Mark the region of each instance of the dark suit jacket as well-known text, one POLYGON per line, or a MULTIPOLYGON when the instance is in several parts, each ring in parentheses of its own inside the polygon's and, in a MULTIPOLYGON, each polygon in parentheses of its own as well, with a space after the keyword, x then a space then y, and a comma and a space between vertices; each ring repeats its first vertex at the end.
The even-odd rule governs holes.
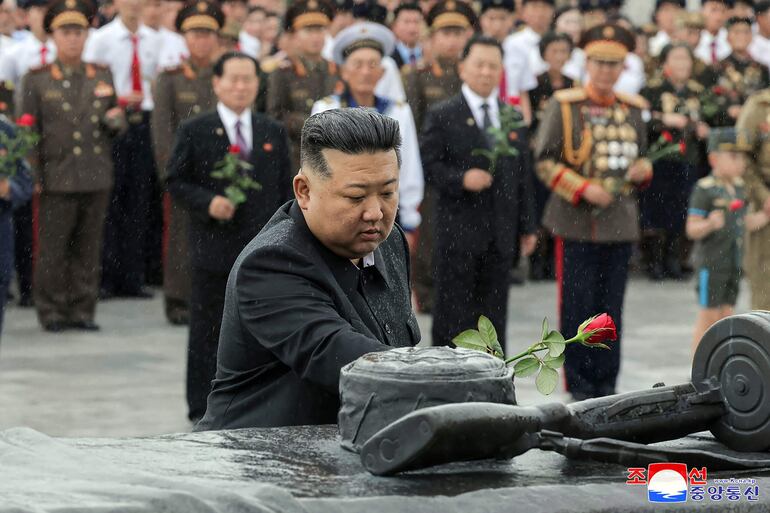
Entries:
POLYGON ((222 222, 209 216, 208 207, 215 195, 223 195, 228 182, 210 177, 214 167, 226 154, 231 145, 217 111, 202 114, 182 123, 177 131, 175 142, 167 167, 167 184, 170 194, 190 211, 190 249, 192 266, 216 272, 228 272, 240 252, 268 221, 276 210, 291 197, 291 183, 292 179, 287 136, 283 126, 262 114, 252 114, 253 147, 250 162, 253 166, 252 177, 261 184, 262 190, 247 190, 247 201, 238 207, 234 216, 230 221, 222 222))
POLYGON ((375 266, 360 270, 347 259, 337 256, 320 243, 310 231, 296 202, 291 201, 279 209, 261 232, 239 256, 229 277, 217 359, 217 372, 204 416, 196 430, 334 423, 339 408, 338 389, 340 368, 367 353, 418 344, 420 333, 410 302, 408 248, 402 231, 397 225, 374 253, 375 266))
POLYGON ((391 56, 396 63, 399 69, 401 69, 404 65, 408 64, 408 63, 404 61, 400 53, 396 48, 392 53, 391 56))
POLYGON ((535 229, 533 186, 531 174, 527 172, 528 154, 525 128, 520 129, 510 138, 516 141, 518 156, 501 158, 498 162, 492 186, 488 189, 479 193, 466 191, 462 185, 464 172, 472 168, 489 169, 489 163, 486 157, 472 154, 474 149, 488 147, 485 135, 475 123, 471 110, 461 93, 430 107, 426 114, 420 143, 424 174, 427 183, 438 192, 435 232, 436 247, 439 252, 458 244, 471 246, 495 243, 505 258, 517 258, 520 234, 534 233, 535 229))

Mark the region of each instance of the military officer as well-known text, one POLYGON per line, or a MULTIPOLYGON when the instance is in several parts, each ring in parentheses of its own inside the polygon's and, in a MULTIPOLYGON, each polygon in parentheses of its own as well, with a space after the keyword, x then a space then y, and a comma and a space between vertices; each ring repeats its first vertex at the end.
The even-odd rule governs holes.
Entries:
POLYGON ((41 139, 33 159, 37 165, 37 179, 42 189, 39 206, 39 254, 34 276, 34 293, 39 321, 46 331, 57 332, 66 329, 98 330, 94 317, 99 288, 101 243, 105 217, 113 178, 110 148, 112 137, 125 126, 124 113, 118 105, 109 68, 81 62, 81 56, 95 10, 87 0, 57 0, 51 4, 44 17, 44 29, 52 35, 58 49, 57 59, 51 64, 31 70, 23 79, 21 112, 34 116, 41 139))
POLYGON ((298 169, 301 132, 304 122, 310 114, 313 104, 318 100, 341 90, 336 64, 321 57, 327 31, 334 14, 333 7, 325 0, 302 0, 292 4, 286 12, 284 23, 286 31, 291 34, 294 49, 296 53, 285 66, 275 70, 269 75, 267 91, 267 113, 272 117, 284 123, 290 138, 293 170, 298 169))
MULTIPOLYGON (((416 126, 421 128, 424 114, 431 105, 447 99, 457 94, 462 84, 457 68, 461 53, 471 34, 477 18, 471 7, 464 2, 453 0, 445 0, 433 6, 427 16, 427 22, 430 28, 430 44, 432 60, 415 65, 406 65, 402 70, 407 101, 412 110, 416 126)), ((433 288, 432 266, 433 238, 431 220, 433 209, 433 197, 426 186, 420 210, 422 218, 417 245, 413 257, 413 284, 420 312, 431 312, 433 288)))
POLYGON ((313 106, 312 113, 347 107, 363 107, 374 108, 380 113, 396 119, 399 123, 402 141, 401 153, 402 159, 399 182, 399 223, 406 233, 411 248, 415 247, 415 231, 419 226, 421 218, 418 208, 423 198, 423 175, 416 129, 410 108, 403 102, 375 95, 376 86, 384 72, 382 64, 383 57, 390 55, 394 49, 395 39, 392 33, 384 26, 373 22, 360 22, 336 34, 333 52, 335 61, 339 66, 346 90, 340 95, 333 95, 320 100, 313 106))
MULTIPOLYGON (((582 321, 595 314, 608 312, 615 320, 620 338, 623 300, 633 242, 639 238, 638 209, 635 194, 636 187, 652 179, 652 166, 643 156, 646 150, 646 125, 642 115, 647 103, 642 97, 612 91, 623 69, 623 62, 636 43, 633 34, 617 25, 601 24, 588 30, 581 41, 590 80, 586 87, 561 90, 555 93, 538 130, 535 157, 539 177, 553 191, 541 222, 557 236, 556 261, 562 332, 571 336, 582 321)), ((608 351, 599 351, 573 345, 568 348, 565 367, 568 390, 576 400, 614 393, 620 360, 620 340, 608 351)))
POLYGON ((427 21, 430 28, 430 45, 432 59, 415 65, 406 65, 402 71, 407 102, 412 110, 416 126, 421 127, 424 114, 430 105, 446 99, 458 93, 462 82, 458 75, 457 66, 463 48, 471 35, 476 22, 475 13, 467 3, 450 0, 446 0, 436 4, 430 11, 427 17, 427 21))
MULTIPOLYGON (((166 70, 159 74, 155 88, 155 107, 152 117, 153 144, 157 165, 162 182, 165 178, 165 169, 176 130, 181 122, 191 117, 214 108, 216 101, 212 85, 213 62, 218 52, 218 32, 224 22, 224 15, 217 5, 205 0, 200 0, 186 5, 177 15, 176 28, 183 36, 190 55, 182 64, 166 70)), ((165 226, 164 288, 166 316, 172 324, 186 324, 189 315, 188 306, 190 291, 189 260, 187 244, 188 216, 176 200, 167 199, 165 226)))
MULTIPOLYGON (((770 89, 766 89, 749 98, 737 121, 736 129, 751 134, 754 147, 750 153, 747 169, 744 176, 751 210, 763 211, 770 216, 770 89)), ((770 258, 770 225, 749 234, 745 266, 751 290, 751 308, 759 310, 770 310, 770 266, 766 264, 770 258)))

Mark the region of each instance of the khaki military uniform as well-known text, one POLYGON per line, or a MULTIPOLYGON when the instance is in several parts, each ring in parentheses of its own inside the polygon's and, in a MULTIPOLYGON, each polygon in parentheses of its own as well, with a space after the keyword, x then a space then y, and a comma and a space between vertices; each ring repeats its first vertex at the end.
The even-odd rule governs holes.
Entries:
MULTIPOLYGON (((745 176, 746 187, 751 210, 759 212, 770 198, 770 89, 766 89, 749 98, 745 105, 737 122, 736 129, 746 131, 751 134, 754 142, 754 149, 750 154, 749 164, 745 176)), ((770 266, 767 262, 770 258, 770 225, 748 234, 745 268, 749 281, 752 294, 752 309, 770 310, 770 266)))
MULTIPOLYGON (((456 62, 435 60, 432 64, 421 63, 416 66, 406 65, 402 70, 402 74, 407 102, 412 110, 415 123, 419 133, 427 110, 430 106, 458 94, 463 83, 458 74, 456 62)), ((432 221, 435 200, 433 192, 426 184, 420 210, 422 217, 417 247, 413 255, 413 286, 421 311, 428 312, 432 311, 433 281, 432 263, 433 245, 433 230, 432 221)))
POLYGON ((597 242, 618 242, 635 241, 639 238, 638 209, 634 187, 624 179, 629 166, 645 153, 647 144, 647 127, 642 118, 642 108, 646 108, 646 103, 641 96, 616 93, 616 102, 609 106, 603 106, 591 101, 583 87, 557 91, 546 110, 537 135, 536 150, 537 174, 553 193, 545 209, 543 224, 557 235, 567 239, 597 242), (615 201, 606 209, 599 211, 580 199, 580 194, 588 181, 600 184, 616 197, 615 201))
POLYGON ((126 127, 124 117, 108 120, 105 113, 118 104, 109 68, 88 64, 69 69, 57 61, 50 65, 30 71, 22 81, 21 112, 35 116, 41 139, 33 157, 37 180, 42 186, 39 211, 39 253, 34 277, 35 297, 39 319, 44 326, 50 323, 89 322, 93 320, 100 282, 100 254, 105 215, 113 182, 113 168, 111 156, 112 137, 126 127))
MULTIPOLYGON (((165 180, 166 165, 173 146, 176 131, 181 122, 191 117, 215 108, 217 100, 212 87, 212 67, 197 68, 188 61, 179 66, 166 70, 159 74, 155 89, 155 106, 152 116, 152 126, 153 144, 158 169, 161 176, 161 181, 165 180)), ((171 320, 178 319, 181 323, 187 315, 187 306, 190 294, 190 273, 188 239, 189 222, 187 213, 181 205, 169 197, 166 200, 165 225, 164 290, 167 314, 171 320)))
POLYGON ((275 70, 268 76, 267 97, 267 114, 283 123, 286 127, 290 141, 293 171, 299 170, 301 133, 305 120, 309 117, 313 106, 316 101, 332 94, 341 92, 342 85, 338 77, 336 63, 324 60, 315 63, 306 59, 296 58, 286 65, 275 70))

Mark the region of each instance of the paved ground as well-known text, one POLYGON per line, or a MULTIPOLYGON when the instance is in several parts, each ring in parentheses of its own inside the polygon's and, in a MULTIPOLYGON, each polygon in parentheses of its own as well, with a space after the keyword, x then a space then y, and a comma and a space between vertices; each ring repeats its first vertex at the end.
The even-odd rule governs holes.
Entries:
MULTIPOLYGON (((186 329, 169 326, 163 317, 161 298, 149 301, 109 301, 99 305, 98 319, 104 330, 98 334, 67 333, 54 335, 42 332, 37 325, 33 310, 10 307, 6 312, 6 323, 0 346, 0 429, 16 426, 27 426, 53 436, 134 436, 189 431, 184 396, 186 329)), ((670 384, 686 382, 690 371, 690 334, 696 310, 692 283, 652 284, 642 279, 631 282, 627 295, 622 367, 619 388, 623 391, 645 388, 661 381, 670 384)), ((543 315, 555 320, 555 286, 551 283, 537 283, 511 289, 508 352, 519 350, 538 338, 543 315)), ((531 378, 516 384, 519 403, 530 404, 545 400, 535 392, 531 378)), ((420 316, 424 340, 430 337, 430 317, 420 316)), ((744 293, 739 300, 739 311, 747 310, 747 298, 744 293)), ((551 399, 564 400, 566 396, 558 391, 551 399)))

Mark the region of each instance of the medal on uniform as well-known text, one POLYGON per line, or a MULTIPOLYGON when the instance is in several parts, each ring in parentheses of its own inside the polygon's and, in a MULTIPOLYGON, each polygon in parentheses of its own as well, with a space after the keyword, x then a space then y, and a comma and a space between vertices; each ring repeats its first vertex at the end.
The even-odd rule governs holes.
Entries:
POLYGON ((625 122, 627 118, 627 115, 623 108, 617 108, 614 112, 613 116, 616 123, 621 124, 625 122))
POLYGON ((114 95, 114 88, 107 83, 103 81, 99 81, 96 85, 94 89, 94 95, 98 98, 106 97, 114 95))
POLYGON ((601 155, 607 155, 609 150, 608 147, 608 143, 605 141, 600 141, 595 145, 595 149, 598 154, 601 155))
POLYGON ((600 125, 594 125, 593 130, 594 139, 598 141, 600 140, 604 140, 606 137, 606 129, 604 126, 600 125))
POLYGON ((608 170, 609 166, 608 161, 608 157, 604 156, 599 156, 601 157, 596 158, 595 163, 596 170, 602 173, 606 172, 608 170))
POLYGON ((620 161, 619 157, 615 156, 609 156, 608 161, 609 169, 613 171, 620 169, 620 161))
POLYGON ((621 143, 615 140, 609 142, 608 147, 608 151, 611 156, 620 156, 622 152, 622 147, 621 143))
POLYGON ((618 127, 614 126, 615 125, 611 125, 607 127, 607 130, 606 135, 608 140, 617 140, 618 138, 618 127))

